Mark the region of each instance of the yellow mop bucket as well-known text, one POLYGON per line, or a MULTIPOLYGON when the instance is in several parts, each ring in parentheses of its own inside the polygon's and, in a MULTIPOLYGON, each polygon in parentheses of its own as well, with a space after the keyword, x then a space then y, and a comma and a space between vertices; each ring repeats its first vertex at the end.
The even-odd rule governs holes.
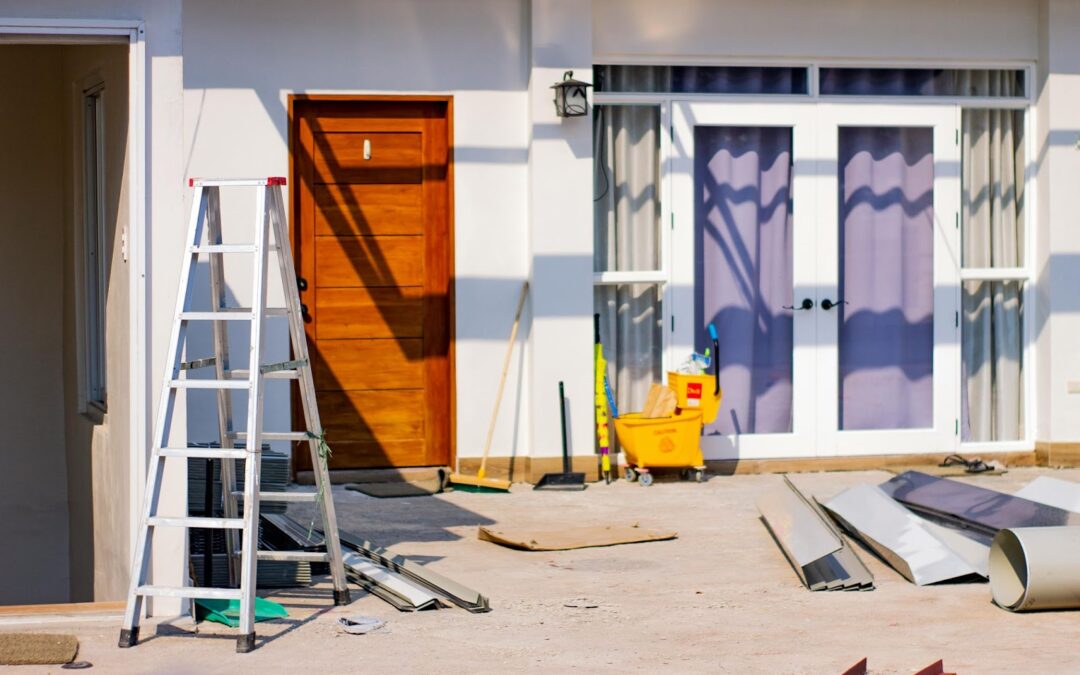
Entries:
POLYGON ((668 386, 676 392, 678 407, 685 411, 697 410, 701 412, 703 424, 710 424, 716 420, 722 398, 722 394, 714 375, 692 375, 668 371, 668 386))
POLYGON ((700 411, 684 409, 682 414, 661 418, 644 418, 638 413, 628 413, 615 418, 615 430, 622 450, 629 465, 643 469, 656 468, 681 468, 702 467, 704 463, 700 446, 700 438, 702 427, 702 416, 700 411))

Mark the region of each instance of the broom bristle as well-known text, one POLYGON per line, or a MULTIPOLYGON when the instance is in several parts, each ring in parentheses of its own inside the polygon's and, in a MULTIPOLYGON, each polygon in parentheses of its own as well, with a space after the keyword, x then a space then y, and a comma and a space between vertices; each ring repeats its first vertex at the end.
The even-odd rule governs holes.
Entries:
POLYGON ((452 474, 449 479, 450 484, 455 488, 468 492, 490 492, 494 493, 509 492, 511 484, 510 481, 462 475, 463 474, 452 474))

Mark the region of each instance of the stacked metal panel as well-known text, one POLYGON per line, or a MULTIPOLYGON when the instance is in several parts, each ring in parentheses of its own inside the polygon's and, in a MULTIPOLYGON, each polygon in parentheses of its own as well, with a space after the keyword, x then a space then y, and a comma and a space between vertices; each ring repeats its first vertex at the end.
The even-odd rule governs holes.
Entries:
POLYGON ((986 577, 989 548, 958 533, 949 531, 914 514, 892 499, 876 485, 862 484, 845 490, 826 503, 825 507, 847 531, 859 539, 911 582, 922 585, 977 576, 986 577))
POLYGON ((1080 484, 1047 476, 1040 476, 1015 493, 1014 496, 1075 513, 1080 513, 1080 484))
POLYGON ((785 475, 783 484, 767 491, 758 498, 757 505, 763 520, 804 585, 811 590, 873 590, 873 577, 822 508, 814 501, 806 498, 785 475))
MULTIPOLYGON (((287 454, 271 451, 269 445, 264 445, 260 470, 260 487, 262 491, 273 492, 284 491, 289 481, 289 458, 287 454)), ((189 512, 193 514, 202 513, 205 507, 207 459, 191 458, 188 462, 188 502, 189 512)), ((212 502, 216 510, 221 508, 222 489, 220 479, 220 460, 213 458, 211 471, 213 495, 212 502)), ((285 513, 287 504, 280 502, 267 502, 260 504, 260 513, 285 513)), ((236 460, 237 490, 243 490, 244 480, 244 460, 236 460)))

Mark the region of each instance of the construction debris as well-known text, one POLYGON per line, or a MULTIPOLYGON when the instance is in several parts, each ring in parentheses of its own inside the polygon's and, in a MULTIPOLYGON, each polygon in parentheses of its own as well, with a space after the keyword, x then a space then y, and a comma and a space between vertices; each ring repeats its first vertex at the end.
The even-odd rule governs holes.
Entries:
POLYGON ((478 527, 478 539, 515 549, 533 551, 555 551, 669 540, 677 538, 677 532, 669 530, 656 530, 641 528, 636 523, 631 525, 606 525, 575 527, 529 529, 500 528, 496 529, 484 526, 478 527))
POLYGON ((375 617, 361 615, 357 615, 352 617, 342 617, 338 619, 338 622, 344 632, 351 634, 361 635, 370 633, 385 627, 387 623, 375 617))
POLYGON ((954 480, 936 477, 916 471, 908 471, 885 482, 880 486, 886 494, 921 514, 941 519, 958 527, 967 528, 991 537, 1004 528, 1080 525, 1080 515, 1062 509, 954 480))
POLYGON ((347 577, 369 592, 386 601, 401 611, 419 611, 429 609, 437 609, 443 606, 439 598, 424 589, 349 549, 343 546, 343 559, 347 577))
MULTIPOLYGON (((949 533, 942 538, 941 528, 910 512, 874 485, 862 484, 848 489, 825 503, 825 507, 848 532, 859 539, 911 582, 921 586, 945 581, 968 578, 974 575, 986 576, 988 549, 978 542, 967 540, 971 546, 964 546, 961 541, 959 550, 955 550, 949 545, 958 543, 949 533)), ((955 534, 958 538, 963 539, 963 535, 955 534)))
POLYGON ((1080 608, 1080 566, 1076 565, 1080 557, 1080 527, 1033 527, 1002 529, 993 540, 989 560, 992 597, 995 603, 1009 611, 1020 611, 1080 608))
POLYGON ((759 496, 757 506, 766 525, 805 586, 811 590, 873 590, 873 576, 845 540, 819 504, 806 498, 785 475, 783 484, 759 496))

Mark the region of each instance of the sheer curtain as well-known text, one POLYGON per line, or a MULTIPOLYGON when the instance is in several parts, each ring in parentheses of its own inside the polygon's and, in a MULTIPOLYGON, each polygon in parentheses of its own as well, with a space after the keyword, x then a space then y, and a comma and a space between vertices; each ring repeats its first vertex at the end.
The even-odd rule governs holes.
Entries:
MULTIPOLYGON (((963 287, 963 358, 962 441, 996 441, 1021 439, 1024 433, 1022 328, 1023 322, 1022 281, 994 281, 990 279, 964 282, 963 287)), ((968 110, 962 113, 963 157, 963 268, 1015 268, 1024 266, 1024 171, 1023 112, 1008 110, 968 110)))
MULTIPOLYGON (((594 238, 594 270, 599 271, 642 271, 659 269, 660 170, 659 157, 660 111, 656 106, 600 106, 594 110, 594 238)), ((609 368, 608 377, 615 391, 620 412, 638 411, 642 408, 650 383, 661 381, 661 315, 659 286, 654 284, 624 284, 594 287, 594 310, 601 315, 601 338, 609 368)))

